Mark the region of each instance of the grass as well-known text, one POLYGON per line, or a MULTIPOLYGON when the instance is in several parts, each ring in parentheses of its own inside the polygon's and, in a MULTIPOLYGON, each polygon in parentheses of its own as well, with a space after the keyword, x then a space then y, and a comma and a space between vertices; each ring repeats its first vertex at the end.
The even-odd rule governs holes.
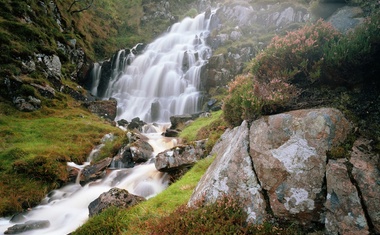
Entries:
MULTIPOLYGON (((6 102, 0 102, 0 136, 2 140, 0 144, 0 215, 5 215, 15 213, 38 204, 43 197, 52 189, 59 187, 67 181, 68 173, 66 169, 66 162, 71 161, 78 163, 84 162, 92 149, 106 133, 112 133, 120 137, 112 144, 119 147, 124 135, 122 131, 96 116, 81 108, 73 101, 69 101, 65 106, 54 108, 44 106, 41 110, 30 113, 20 112, 6 102)), ((106 156, 112 155, 115 148, 110 147, 102 154, 106 156)))
POLYGON ((185 127, 181 132, 179 137, 183 139, 185 143, 190 143, 197 140, 207 139, 206 146, 206 154, 210 152, 212 148, 221 135, 223 134, 227 127, 227 125, 223 118, 223 113, 221 110, 216 112, 212 112, 210 117, 202 117, 197 119, 188 126, 185 127))
POLYGON ((213 158, 209 157, 200 161, 188 172, 179 180, 171 185, 161 193, 156 196, 129 209, 115 208, 110 208, 98 215, 91 218, 81 227, 74 232, 73 235, 90 234, 150 234, 148 227, 144 224, 148 221, 166 216, 173 212, 180 206, 186 204, 198 182, 213 160, 213 158))

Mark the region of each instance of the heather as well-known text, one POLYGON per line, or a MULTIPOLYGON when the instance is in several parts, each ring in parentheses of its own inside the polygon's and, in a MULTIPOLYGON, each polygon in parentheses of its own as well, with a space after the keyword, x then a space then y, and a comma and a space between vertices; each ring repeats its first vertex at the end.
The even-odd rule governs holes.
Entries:
MULTIPOLYGON (((376 61, 376 53, 378 53, 379 29, 380 22, 378 13, 367 20, 359 28, 346 34, 340 33, 328 23, 322 20, 309 24, 298 30, 289 32, 284 36, 275 36, 269 45, 253 59, 249 65, 250 73, 239 76, 229 84, 229 92, 224 104, 225 118, 230 125, 239 125, 242 120, 253 120, 263 114, 270 114, 296 108, 299 103, 317 94, 309 92, 314 89, 319 89, 319 93, 324 92, 328 89, 334 89, 338 86, 349 88, 359 83, 367 82, 373 78, 369 73, 357 72, 376 61)), ((313 105, 313 99, 310 99, 308 105, 313 105)))

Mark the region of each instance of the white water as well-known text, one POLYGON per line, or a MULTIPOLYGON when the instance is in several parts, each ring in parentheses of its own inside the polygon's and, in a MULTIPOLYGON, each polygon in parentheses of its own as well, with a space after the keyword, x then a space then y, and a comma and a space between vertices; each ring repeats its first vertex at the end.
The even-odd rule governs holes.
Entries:
MULTIPOLYGON (((143 54, 136 57, 136 58, 120 56, 123 50, 118 53, 115 61, 113 58, 113 72, 115 76, 110 79, 108 86, 103 98, 114 97, 118 102, 118 110, 116 120, 124 119, 129 120, 138 117, 146 122, 168 122, 170 117, 174 115, 195 113, 199 111, 200 102, 199 98, 200 74, 202 66, 205 64, 211 55, 211 49, 205 44, 205 39, 208 35, 208 20, 205 20, 205 14, 201 14, 193 19, 187 18, 181 22, 173 25, 168 33, 147 46, 143 54), (124 66, 122 75, 118 74, 119 66, 124 66), (123 61, 118 62, 119 58, 123 58, 123 61), (130 65, 125 60, 132 61, 130 65)), ((97 95, 97 87, 99 84, 99 80, 101 65, 94 66, 93 75, 95 78, 92 89, 93 94, 97 95)))
MULTIPOLYGON (((25 215, 25 221, 36 220, 49 220, 50 224, 50 228, 29 231, 21 234, 33 235, 48 234, 54 235, 67 234, 73 231, 88 220, 88 205, 100 195, 114 187, 125 189, 129 192, 136 195, 142 196, 148 199, 163 191, 168 185, 168 179, 167 175, 156 170, 154 163, 148 163, 127 169, 113 170, 106 178, 88 184, 82 187, 79 183, 68 185, 52 192, 46 197, 40 205, 34 208, 25 215)), ((160 136, 163 130, 158 127, 146 127, 150 130, 157 130, 158 132, 154 133, 144 134, 149 138, 149 142, 154 149, 154 155, 164 150, 175 146, 176 140, 172 138, 167 138, 160 136)), ((11 223, 7 218, 0 218, 0 233, 3 234, 7 228, 12 226, 17 223, 11 223)), ((69 165, 80 168, 84 168, 69 162, 69 165)))
MULTIPOLYGON (((115 65, 114 73, 105 93, 107 97, 115 97, 118 102, 118 111, 117 120, 122 119, 130 120, 135 117, 139 117, 147 122, 157 121, 168 122, 170 116, 177 114, 194 113, 199 110, 199 87, 200 70, 210 56, 211 51, 204 41, 207 36, 208 21, 204 20, 204 13, 193 19, 187 18, 180 23, 173 25, 169 33, 158 39, 148 46, 143 54, 134 58, 133 54, 115 65), (122 77, 118 73, 120 66, 124 67, 122 77), (131 65, 127 66, 132 61, 131 65)), ((134 194, 149 198, 154 196, 166 188, 168 183, 168 177, 163 173, 157 171, 153 163, 143 164, 130 169, 113 170, 105 179, 90 183, 83 187, 78 184, 68 185, 52 192, 45 198, 41 204, 25 214, 25 221, 36 220, 50 220, 50 227, 46 229, 34 230, 23 233, 29 235, 52 234, 57 235, 70 233, 83 224, 88 218, 88 205, 102 193, 114 187, 123 188, 134 194)), ((153 125, 148 125, 145 129, 150 143, 154 149, 154 155, 174 146, 176 142, 171 138, 161 137, 163 130, 153 125)), ((17 223, 9 222, 9 218, 0 218, 0 234, 4 233, 7 228, 17 223)), ((96 96, 99 80, 96 80, 91 90, 96 96)), ((94 77, 98 78, 101 65, 95 65, 94 77)), ((124 52, 120 51, 116 57, 120 57, 124 52)), ((75 166, 81 169, 85 166, 75 166)))

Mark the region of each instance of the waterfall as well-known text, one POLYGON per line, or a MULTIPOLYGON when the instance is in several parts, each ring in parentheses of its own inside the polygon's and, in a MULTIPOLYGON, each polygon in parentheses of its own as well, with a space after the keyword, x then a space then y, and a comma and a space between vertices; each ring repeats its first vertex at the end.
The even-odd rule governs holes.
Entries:
MULTIPOLYGON (((123 119, 130 120, 135 117, 139 117, 146 122, 159 122, 166 123, 166 126, 148 125, 144 127, 144 132, 151 132, 147 136, 154 149, 154 155, 176 145, 176 140, 172 138, 162 137, 161 134, 168 125, 169 117, 176 114, 194 113, 199 111, 200 83, 200 74, 202 66, 206 64, 211 54, 211 49, 206 45, 205 40, 209 34, 208 29, 209 20, 205 19, 205 14, 201 14, 193 19, 187 18, 171 27, 170 31, 147 46, 141 55, 141 44, 130 50, 121 50, 113 56, 112 60, 101 63, 95 63, 92 72, 93 82, 89 89, 91 93, 101 98, 107 98, 114 97, 118 102, 117 120, 123 119), (110 76, 102 76, 106 66, 110 76)), ((82 186, 78 183, 66 186, 49 193, 40 205, 21 215, 26 221, 37 220, 50 220, 50 228, 29 231, 22 234, 68 234, 83 224, 88 218, 88 205, 102 193, 114 187, 126 189, 131 193, 148 198, 153 197, 168 186, 168 175, 158 171, 150 160, 147 164, 138 165, 133 168, 113 170, 106 178, 82 186)), ((0 218, 0 234, 16 223, 6 218, 0 218)), ((103 139, 102 144, 96 147, 89 157, 89 162, 103 144, 103 139)), ((85 166, 76 166, 80 170, 85 166)))
POLYGON ((206 45, 205 41, 209 33, 208 29, 209 19, 205 19, 205 14, 201 14, 194 18, 185 18, 182 22, 174 24, 166 34, 157 39, 146 47, 144 51, 141 55, 135 56, 133 48, 128 55, 123 49, 113 56, 111 63, 111 75, 107 81, 105 88, 102 79, 99 74, 100 65, 94 65, 93 74, 94 81, 91 90, 92 94, 105 98, 114 97, 118 103, 118 108, 116 120, 124 119, 129 120, 138 117, 146 122, 168 122, 171 115, 188 114, 198 112, 200 104, 200 75, 202 66, 206 64, 211 54, 211 49, 206 45))

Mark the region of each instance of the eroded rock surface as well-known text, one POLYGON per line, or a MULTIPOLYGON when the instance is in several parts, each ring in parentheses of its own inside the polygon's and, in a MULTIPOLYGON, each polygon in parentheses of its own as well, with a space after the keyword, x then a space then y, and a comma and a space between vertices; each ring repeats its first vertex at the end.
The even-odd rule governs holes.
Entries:
POLYGON ((264 117, 252 123, 250 130, 250 155, 253 161, 255 170, 263 188, 268 191, 271 208, 275 217, 296 218, 303 224, 307 226, 320 221, 321 214, 324 201, 323 184, 325 174, 327 157, 326 153, 331 147, 344 141, 351 128, 349 123, 338 110, 332 109, 312 109, 310 110, 299 110, 281 114, 264 117))
POLYGON ((193 193, 188 204, 191 206, 195 205, 198 201, 203 200, 206 202, 213 202, 225 195, 229 195, 235 198, 239 198, 249 216, 249 221, 257 223, 261 223, 266 215, 265 207, 266 203, 260 185, 257 180, 256 175, 252 168, 252 161, 248 153, 249 145, 249 131, 247 122, 243 122, 241 126, 226 131, 222 136, 220 141, 213 148, 211 155, 215 155, 215 159, 201 179, 193 193))

